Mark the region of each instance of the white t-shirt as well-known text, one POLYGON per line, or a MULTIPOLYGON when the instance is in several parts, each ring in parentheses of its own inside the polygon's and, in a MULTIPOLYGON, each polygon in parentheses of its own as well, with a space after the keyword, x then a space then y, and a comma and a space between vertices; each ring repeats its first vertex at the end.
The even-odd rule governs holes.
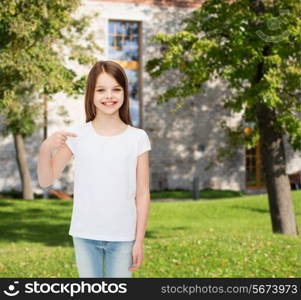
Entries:
POLYGON ((127 129, 118 135, 112 136, 105 136, 98 134, 90 121, 83 124, 77 124, 65 130, 76 133, 78 137, 68 137, 66 143, 73 153, 75 173, 74 174, 74 191, 73 208, 69 235, 90 239, 110 241, 131 241, 136 239, 136 171, 138 155, 142 154, 143 152, 151 150, 151 145, 147 133, 142 129, 128 125, 127 129))

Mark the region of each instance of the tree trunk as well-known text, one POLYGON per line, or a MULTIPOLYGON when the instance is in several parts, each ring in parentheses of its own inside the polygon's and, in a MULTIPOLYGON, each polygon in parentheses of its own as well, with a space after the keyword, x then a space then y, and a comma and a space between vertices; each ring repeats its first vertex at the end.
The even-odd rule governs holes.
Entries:
POLYGON ((32 192, 31 178, 28 166, 26 159, 25 150, 23 139, 23 138, 20 134, 15 135, 13 134, 14 141, 16 152, 16 157, 17 163, 22 185, 23 197, 23 199, 32 200, 34 199, 33 190, 32 192))
POLYGON ((259 130, 262 142, 261 145, 261 152, 263 159, 264 175, 265 175, 268 195, 273 233, 279 233, 296 235, 298 231, 296 224, 292 199, 291 194, 291 189, 288 177, 286 173, 286 162, 283 138, 282 134, 276 131, 272 126, 273 122, 276 118, 276 113, 262 103, 258 103, 256 106, 256 113, 259 130))
MULTIPOLYGON (((264 104, 259 102, 256 105, 255 109, 257 122, 259 129, 260 137, 262 141, 261 146, 261 154, 263 158, 264 176, 265 176, 270 210, 273 232, 276 233, 291 234, 296 235, 298 232, 296 224, 291 194, 291 190, 288 176, 286 173, 286 163, 285 152, 282 133, 276 131, 273 127, 274 121, 276 120, 277 116, 275 112, 264 104)), ((265 13, 265 2, 262 0, 250 0, 250 7, 256 15, 261 15, 265 13)), ((256 73, 252 83, 253 87, 260 82, 264 74, 264 65, 263 61, 258 64, 256 73)), ((267 56, 271 54, 272 45, 267 43, 264 47, 262 52, 263 56, 267 56)), ((256 22, 253 22, 253 26, 256 26, 256 22)))

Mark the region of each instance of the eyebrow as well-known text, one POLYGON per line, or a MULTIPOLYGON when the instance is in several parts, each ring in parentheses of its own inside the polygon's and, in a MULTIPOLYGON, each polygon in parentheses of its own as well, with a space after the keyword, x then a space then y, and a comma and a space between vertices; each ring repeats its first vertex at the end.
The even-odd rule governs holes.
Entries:
MULTIPOLYGON (((95 87, 104 87, 102 85, 98 85, 95 87)), ((122 87, 120 85, 116 85, 113 87, 122 87)))

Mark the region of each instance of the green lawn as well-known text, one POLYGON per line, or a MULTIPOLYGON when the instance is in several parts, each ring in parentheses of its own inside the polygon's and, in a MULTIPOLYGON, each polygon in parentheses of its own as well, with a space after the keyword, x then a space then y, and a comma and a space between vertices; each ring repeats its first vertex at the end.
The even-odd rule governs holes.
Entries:
MULTIPOLYGON (((199 198, 206 199, 222 198, 235 197, 243 196, 244 192, 240 191, 226 190, 215 190, 207 188, 199 191, 199 198)), ((174 190, 170 191, 162 191, 154 192, 156 191, 151 192, 151 198, 154 199, 163 199, 174 198, 181 199, 193 198, 193 194, 191 191, 183 190, 174 190)))
MULTIPOLYGON (((301 263, 300 236, 288 236, 272 233, 267 199, 267 195, 260 195, 198 201, 158 202, 152 203, 145 243, 145 260, 140 269, 134 273, 134 277, 210 277, 301 277, 301 263)), ((75 262, 72 240, 68 233, 72 207, 72 201, 53 200, 36 200, 0 199, 1 226, 0 231, 0 277, 78 277, 75 262)), ((300 191, 292 191, 299 230, 301 232, 301 218, 300 191)))

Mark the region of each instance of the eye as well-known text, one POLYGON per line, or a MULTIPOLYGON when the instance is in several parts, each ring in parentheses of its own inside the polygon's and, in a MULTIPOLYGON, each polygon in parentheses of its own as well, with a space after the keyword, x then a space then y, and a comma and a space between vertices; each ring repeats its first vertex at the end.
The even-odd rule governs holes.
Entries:
MULTIPOLYGON (((121 89, 113 89, 116 91, 121 91, 121 89)), ((103 89, 99 89, 96 91, 103 91, 103 89)))

